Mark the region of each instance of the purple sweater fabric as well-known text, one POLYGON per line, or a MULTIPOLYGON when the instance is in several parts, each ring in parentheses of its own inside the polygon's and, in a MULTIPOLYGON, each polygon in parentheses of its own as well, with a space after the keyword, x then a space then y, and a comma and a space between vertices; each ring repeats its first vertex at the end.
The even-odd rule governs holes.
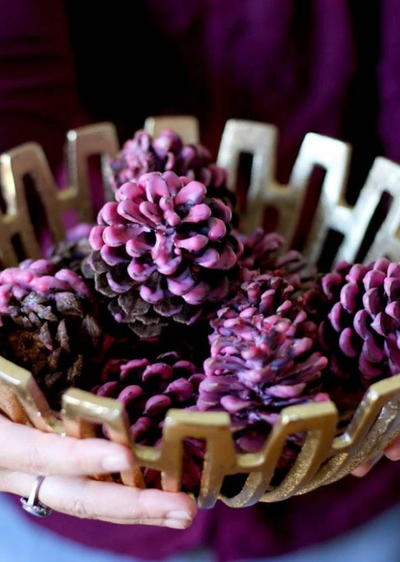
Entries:
MULTIPOLYGON (((283 182, 287 177, 304 134, 310 130, 351 141, 355 146, 350 190, 356 194, 375 155, 382 154, 400 162, 400 36, 396 25, 400 15, 400 5, 394 0, 359 3, 342 0, 316 0, 307 3, 288 0, 147 0, 132 2, 97 3, 95 15, 92 3, 69 0, 0 0, 3 16, 0 25, 0 152, 26 141, 36 140, 44 146, 55 171, 60 164, 65 130, 90 120, 110 119, 117 124, 122 138, 129 136, 149 114, 190 113, 200 117, 203 140, 215 150, 226 118, 236 117, 275 123, 280 129, 278 176, 283 182)), ((233 511, 220 503, 212 511, 200 512, 191 528, 184 532, 150 527, 129 527, 74 519, 57 513, 44 522, 49 530, 85 544, 145 559, 160 559, 180 551, 208 545, 221 561, 266 557, 329 539, 369 519, 400 499, 399 465, 383 461, 362 480, 349 477, 339 483, 281 503, 233 511)))

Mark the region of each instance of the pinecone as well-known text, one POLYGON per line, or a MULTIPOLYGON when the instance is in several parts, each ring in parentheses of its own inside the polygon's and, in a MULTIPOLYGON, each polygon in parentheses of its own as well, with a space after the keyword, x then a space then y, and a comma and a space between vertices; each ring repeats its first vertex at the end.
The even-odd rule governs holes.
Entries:
POLYGON ((167 411, 171 408, 187 408, 195 405, 198 386, 204 375, 196 371, 196 367, 190 361, 182 360, 176 352, 170 352, 158 356, 154 363, 146 359, 112 359, 107 362, 101 374, 101 385, 92 390, 98 395, 115 398, 124 404, 127 410, 131 424, 130 431, 134 441, 144 445, 155 445, 161 437, 163 422, 167 411))
MULTIPOLYGON (((177 353, 170 352, 159 356, 152 363, 145 359, 123 360, 125 359, 109 360, 103 370, 101 377, 101 385, 92 390, 99 396, 105 396, 115 398, 124 404, 131 424, 130 429, 133 440, 141 445, 159 446, 161 442, 163 424, 167 411, 171 408, 184 408, 193 409, 196 401, 199 383, 205 376, 197 371, 193 363, 181 359, 177 353)), ((200 481, 204 451, 204 444, 192 439, 186 439, 184 445, 184 476, 183 485, 184 491, 197 492, 200 481)), ((159 474, 152 470, 145 470, 145 479, 148 486, 160 487, 159 474)))
POLYGON ((108 346, 96 319, 91 293, 84 280, 71 270, 63 269, 57 271, 56 265, 46 259, 34 260, 26 260, 16 267, 6 269, 0 273, 0 340, 1 354, 30 371, 47 397, 52 408, 59 409, 61 395, 66 388, 77 385, 84 389, 92 385, 93 367, 96 359, 100 361, 99 350, 108 346))
POLYGON ((319 282, 319 290, 312 290, 308 295, 308 309, 317 315, 323 315, 320 327, 320 341, 322 349, 329 356, 329 369, 333 376, 348 380, 355 386, 364 387, 380 379, 400 373, 400 348, 399 341, 400 319, 400 263, 395 263, 383 258, 367 265, 340 262, 333 271, 323 276, 319 282))
POLYGON ((90 243, 94 250, 84 266, 85 275, 94 275, 97 290, 110 299, 109 308, 117 322, 127 323, 134 332, 142 337, 158 336, 164 326, 169 324, 171 320, 191 325, 211 307, 224 299, 230 290, 231 280, 237 278, 237 255, 240 251, 240 244, 230 232, 231 209, 220 200, 209 196, 203 183, 178 176, 172 172, 154 172, 142 176, 139 181, 126 183, 117 190, 115 202, 106 203, 98 214, 98 224, 91 230, 90 243))
MULTIPOLYGON (((327 400, 327 395, 320 392, 322 371, 327 363, 326 358, 316 350, 317 325, 309 320, 302 306, 302 297, 297 294, 297 287, 290 284, 283 278, 272 274, 265 274, 254 277, 243 284, 240 294, 219 310, 215 319, 211 322, 214 332, 210 337, 211 357, 205 361, 204 366, 206 377, 200 385, 197 405, 200 410, 225 410, 231 415, 237 446, 241 451, 252 452, 259 450, 283 407, 313 401, 327 400)), ((302 437, 296 436, 291 439, 299 443, 302 437)))
POLYGON ((199 144, 191 144, 185 145, 179 135, 170 129, 166 129, 153 139, 146 131, 137 131, 132 139, 127 141, 115 159, 109 163, 109 182, 112 188, 116 190, 128 181, 136 181, 145 173, 159 171, 157 172, 173 171, 178 175, 202 182, 208 189, 209 196, 219 198, 232 208, 235 206, 235 196, 226 186, 227 177, 225 170, 212 162, 211 155, 207 148, 199 144))
MULTIPOLYGON (((247 270, 253 271, 257 271, 261 274, 273 271, 277 272, 287 280, 296 283, 301 282, 302 286, 312 278, 315 274, 314 268, 307 264, 301 253, 295 250, 290 250, 282 254, 282 249, 285 239, 277 233, 273 232, 265 232, 263 228, 259 227, 249 235, 237 234, 238 238, 242 244, 243 250, 238 260, 241 267, 247 270)), ((246 272, 243 277, 246 278, 246 272)))
POLYGON ((88 238, 93 225, 85 223, 82 223, 68 230, 65 240, 55 245, 51 252, 50 257, 51 261, 56 264, 58 268, 65 268, 69 269, 81 275, 81 266, 84 259, 90 255, 91 249, 88 238))

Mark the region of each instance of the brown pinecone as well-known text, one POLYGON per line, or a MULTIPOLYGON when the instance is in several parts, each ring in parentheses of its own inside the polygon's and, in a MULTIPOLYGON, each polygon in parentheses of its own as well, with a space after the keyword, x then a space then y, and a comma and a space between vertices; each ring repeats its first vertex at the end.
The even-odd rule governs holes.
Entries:
POLYGON ((31 371, 53 408, 59 409, 61 393, 70 386, 90 388, 95 370, 94 366, 98 363, 110 340, 104 336, 96 318, 95 307, 91 293, 85 281, 71 270, 63 269, 57 271, 57 267, 49 260, 41 259, 36 261, 26 260, 16 267, 6 269, 0 273, 0 335, 2 355, 31 371))
POLYGON ((62 241, 55 245, 50 254, 50 260, 55 263, 58 269, 66 268, 71 270, 78 274, 82 274, 81 268, 83 260, 91 254, 91 249, 88 238, 93 225, 82 223, 70 229, 67 233, 65 240, 62 241))

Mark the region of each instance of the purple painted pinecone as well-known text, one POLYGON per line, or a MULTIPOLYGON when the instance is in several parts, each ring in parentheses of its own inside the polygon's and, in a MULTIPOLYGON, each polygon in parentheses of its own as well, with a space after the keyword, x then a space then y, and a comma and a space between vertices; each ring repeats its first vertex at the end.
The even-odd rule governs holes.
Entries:
POLYGON ((301 253, 295 250, 290 250, 284 253, 282 251, 285 240, 282 236, 274 232, 265 232, 263 228, 259 227, 255 231, 248 235, 238 234, 238 238, 242 244, 243 248, 239 261, 241 267, 251 271, 257 271, 261 274, 273 271, 276 271, 288 281, 297 283, 300 279, 302 285, 312 277, 315 273, 312 267, 307 264, 301 253))
POLYGON ((115 398, 124 404, 129 415, 131 436, 136 442, 146 445, 154 445, 161 437, 163 422, 167 411, 171 408, 187 408, 195 405, 199 383, 204 377, 190 361, 182 360, 176 352, 171 352, 158 356, 154 363, 146 359, 112 359, 106 363, 101 376, 101 385, 94 389, 97 395, 115 398))
POLYGON ((211 357, 205 361, 204 366, 206 377, 200 386, 198 405, 199 410, 225 410, 230 414, 235 430, 236 443, 241 451, 258 451, 283 407, 311 401, 327 400, 327 395, 320 393, 321 373, 327 363, 326 358, 316 350, 317 325, 309 320, 306 313, 302 308, 302 298, 296 295, 297 288, 282 278, 271 274, 264 274, 244 283, 240 294, 218 311, 216 318, 211 323, 214 331, 210 337, 211 357))
POLYGON ((91 293, 84 280, 71 270, 65 269, 57 270, 56 266, 47 259, 34 260, 26 260, 18 266, 3 270, 0 274, 0 338, 1 354, 10 360, 30 370, 49 400, 51 407, 59 408, 61 393, 69 386, 91 387, 95 359, 100 360, 98 349, 104 349, 105 341, 100 327, 97 321, 91 293))
POLYGON ((177 175, 187 177, 192 180, 197 180, 207 186, 210 196, 219 198, 232 207, 236 204, 233 193, 226 188, 227 179, 225 170, 212 162, 211 154, 207 148, 199 144, 184 144, 180 136, 172 130, 166 129, 153 139, 146 131, 137 131, 132 139, 127 141, 120 152, 114 160, 110 162, 110 183, 115 191, 128 181, 136 181, 145 173, 159 171, 157 172, 174 171, 177 175))
MULTIPOLYGON (((159 356, 154 362, 150 363, 147 359, 121 360, 109 360, 103 370, 101 377, 102 384, 94 388, 93 392, 100 396, 116 398, 125 405, 131 426, 130 431, 133 440, 141 445, 159 446, 161 442, 162 432, 165 417, 169 408, 193 409, 197 399, 199 383, 205 376, 197 371, 193 363, 181 359, 177 353, 170 352, 159 356)), ((184 444, 184 455, 183 486, 185 491, 196 493, 200 482, 204 450, 202 443, 192 439, 187 439, 184 444)), ((160 487, 159 475, 156 471, 145 470, 145 479, 148 486, 160 487)))
POLYGON ((316 307, 323 311, 325 318, 321 321, 320 332, 321 347, 328 356, 330 370, 333 375, 346 379, 361 381, 364 386, 383 378, 400 373, 400 347, 399 343, 400 317, 400 263, 395 263, 383 258, 367 265, 342 263, 337 265, 334 271, 323 276, 320 281, 321 296, 311 294, 311 303, 316 296, 316 307))
POLYGON ((128 182, 118 189, 115 202, 106 203, 98 215, 98 224, 91 230, 90 241, 93 251, 85 266, 85 272, 90 269, 95 278, 96 289, 110 298, 110 309, 116 321, 126 323, 141 337, 153 337, 159 335, 163 326, 172 320, 188 324, 193 323, 212 306, 224 299, 230 289, 231 278, 237 276, 236 266, 240 245, 237 240, 230 232, 231 209, 220 200, 210 197, 204 184, 181 177, 172 172, 159 173, 155 172, 143 175, 138 182, 128 182))

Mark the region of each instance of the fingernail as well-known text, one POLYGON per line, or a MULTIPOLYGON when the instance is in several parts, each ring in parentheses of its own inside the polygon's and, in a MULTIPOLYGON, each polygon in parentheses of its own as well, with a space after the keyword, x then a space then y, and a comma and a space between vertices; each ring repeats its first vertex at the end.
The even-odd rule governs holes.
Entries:
POLYGON ((123 457, 119 456, 111 456, 103 458, 102 465, 105 471, 112 472, 121 472, 127 470, 131 467, 127 459, 123 457))
POLYGON ((396 446, 392 446, 388 447, 385 451, 385 455, 391 460, 393 461, 397 461, 400 460, 400 448, 397 444, 396 446))
POLYGON ((189 522, 192 518, 191 516, 188 512, 181 510, 177 510, 175 511, 171 511, 167 513, 166 519, 169 520, 189 520, 189 522))
POLYGON ((191 519, 185 519, 187 520, 179 519, 166 519, 165 522, 165 526, 176 529, 186 529, 191 523, 191 519))
POLYGON ((386 455, 389 460, 394 461, 399 461, 400 459, 400 453, 398 452, 393 453, 391 452, 387 452, 386 455))

